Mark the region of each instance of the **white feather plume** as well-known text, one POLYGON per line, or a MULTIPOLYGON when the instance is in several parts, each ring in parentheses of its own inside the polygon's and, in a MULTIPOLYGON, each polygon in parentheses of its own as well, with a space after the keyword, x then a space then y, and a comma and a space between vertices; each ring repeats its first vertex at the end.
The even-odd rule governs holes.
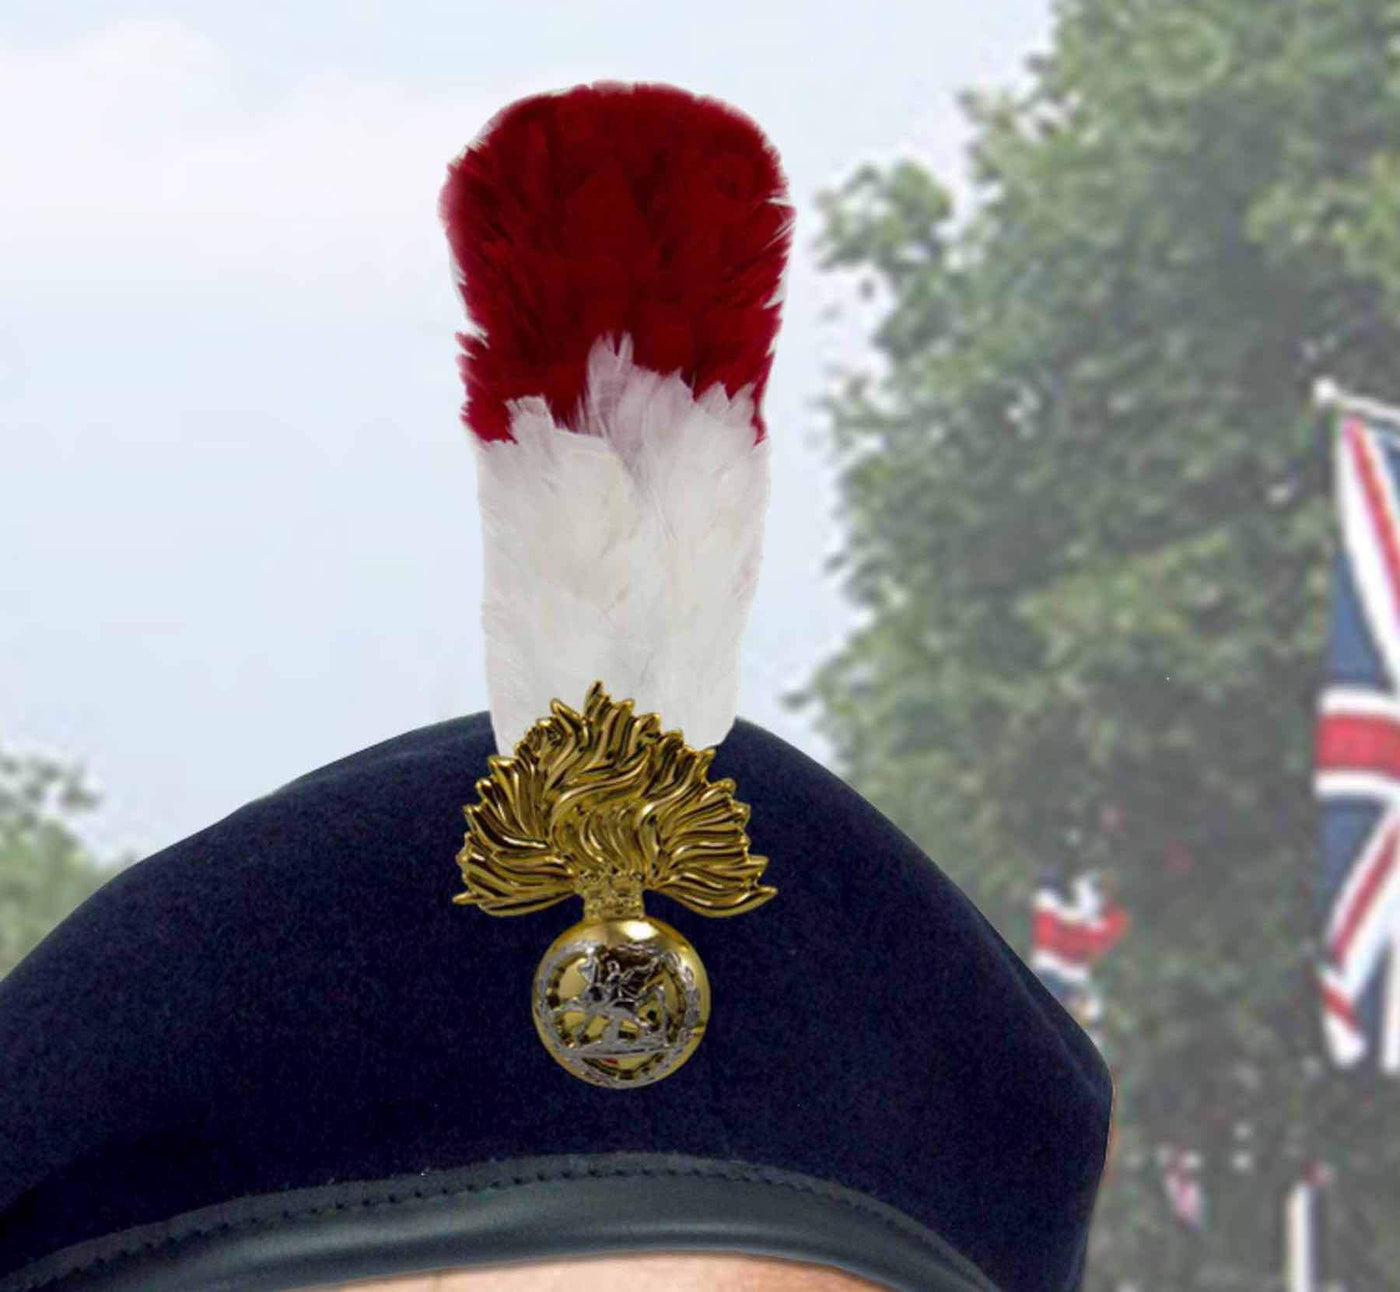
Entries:
POLYGON ((613 699, 634 699, 637 712, 659 712, 664 730, 679 729, 692 747, 717 745, 733 725, 737 703, 740 641, 756 585, 769 485, 769 441, 754 441, 752 396, 748 387, 729 397, 718 382, 698 398, 678 374, 665 375, 635 366, 630 336, 593 343, 584 395, 571 428, 555 423, 543 398, 521 398, 510 403, 512 440, 476 441, 485 566, 483 611, 488 689, 497 748, 509 754, 531 724, 548 715, 554 698, 579 709, 590 684, 599 679, 613 699))

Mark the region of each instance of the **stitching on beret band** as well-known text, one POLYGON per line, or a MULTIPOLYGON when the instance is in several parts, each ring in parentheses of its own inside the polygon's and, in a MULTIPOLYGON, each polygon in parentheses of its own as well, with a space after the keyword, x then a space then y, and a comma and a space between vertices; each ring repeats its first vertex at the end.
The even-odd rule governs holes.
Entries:
POLYGON ((32 1292, 63 1287, 81 1275, 197 1239, 354 1210, 398 1206, 413 1200, 459 1197, 574 1179, 707 1178, 763 1185, 809 1194, 862 1214, 917 1245, 944 1270, 960 1278, 970 1292, 997 1292, 983 1274, 924 1227, 881 1202, 829 1182, 751 1163, 705 1161, 608 1163, 605 1158, 636 1158, 635 1154, 598 1155, 602 1160, 571 1156, 558 1165, 494 1162, 467 1169, 474 1174, 489 1171, 488 1178, 461 1183, 462 1170, 426 1173, 380 1181, 339 1184, 243 1199, 80 1244, 41 1259, 0 1284, 0 1292, 32 1292), (452 1183, 425 1188, 422 1183, 430 1173, 455 1177, 452 1183), (304 1206, 288 1206, 289 1199, 315 1197, 304 1206))

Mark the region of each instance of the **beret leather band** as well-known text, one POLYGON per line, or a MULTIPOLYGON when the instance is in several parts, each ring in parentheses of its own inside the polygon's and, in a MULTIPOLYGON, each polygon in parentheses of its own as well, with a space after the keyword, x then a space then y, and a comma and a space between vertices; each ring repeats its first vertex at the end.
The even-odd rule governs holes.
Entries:
POLYGON ((830 1265, 904 1292, 996 1292, 993 1284, 932 1231, 872 1197, 806 1175, 742 1163, 671 1154, 604 1153, 515 1159, 461 1170, 314 1188, 237 1200, 66 1248, 0 1281, 1 1292, 212 1292, 281 1292, 358 1279, 404 1275, 427 1269, 649 1251, 740 1252, 830 1265))

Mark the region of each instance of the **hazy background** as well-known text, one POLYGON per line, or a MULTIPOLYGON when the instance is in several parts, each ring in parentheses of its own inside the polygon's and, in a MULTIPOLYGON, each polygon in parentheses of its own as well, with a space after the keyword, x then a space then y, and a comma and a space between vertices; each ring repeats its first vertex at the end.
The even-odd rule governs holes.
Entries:
MULTIPOLYGON (((1331 465, 1338 420, 1310 398, 1317 378, 1400 405, 1400 5, 1391 0, 995 0, 974 5, 634 4, 174 6, 10 1, 0 23, 0 978, 127 857, 159 849, 297 775, 398 732, 483 707, 475 469, 458 413, 455 331, 462 324, 434 206, 447 163, 497 109, 519 96, 601 78, 664 80, 730 101, 759 121, 786 159, 799 229, 767 411, 776 464, 765 568, 746 643, 741 711, 832 765, 965 890, 1098 1043, 1115 1075, 1115 1133, 1095 1220, 1085 1292, 1380 1292, 1400 1286, 1400 1082, 1379 1069, 1387 1010, 1400 1047, 1400 868, 1376 884, 1347 1000, 1366 1030, 1368 1052, 1344 1069, 1324 1045, 1317 980, 1336 896, 1400 818, 1400 738, 1334 756, 1343 777, 1365 762, 1367 791, 1316 793, 1318 700, 1341 675, 1330 654, 1337 529, 1331 465), (1318 1277, 1285 1282, 1284 1207, 1308 1197, 1318 1277)), ((1351 660, 1400 656, 1400 629, 1375 608, 1349 622, 1351 660)), ((1400 412, 1366 430, 1400 500, 1400 412)), ((1400 681, 1379 664, 1346 680, 1396 712, 1400 681)))
POLYGON ((746 643, 741 711, 821 758, 828 752, 807 722, 778 704, 839 641, 852 616, 821 566, 834 544, 832 470, 812 430, 824 363, 861 334, 821 314, 834 292, 813 271, 814 195, 863 160, 913 154, 957 180, 967 128, 953 105, 958 86, 1011 79, 1048 28, 1048 6, 1035 0, 996 0, 974 6, 886 5, 879 11, 799 3, 307 4, 293 6, 11 1, 0 24, 0 448, 0 735, 7 746, 85 763, 104 800, 82 829, 100 852, 156 850, 302 772, 392 734, 485 706, 478 622, 480 553, 473 464, 461 425, 453 330, 461 326, 434 204, 449 160, 500 105, 525 94, 600 78, 663 80, 726 99, 759 120, 784 156, 798 215, 786 316, 766 405, 776 452, 765 567, 746 643))

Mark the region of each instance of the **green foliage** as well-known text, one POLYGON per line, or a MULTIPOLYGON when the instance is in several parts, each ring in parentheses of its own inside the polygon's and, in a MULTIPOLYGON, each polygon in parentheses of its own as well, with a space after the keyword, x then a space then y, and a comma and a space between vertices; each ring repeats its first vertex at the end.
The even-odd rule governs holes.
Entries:
POLYGON ((36 758, 21 758, 0 752, 0 978, 9 972, 58 922, 110 877, 110 871, 98 867, 71 828, 72 819, 96 806, 97 800, 84 785, 81 771, 36 758))
POLYGON ((1338 1271, 1350 1287, 1400 1287, 1391 1221, 1400 1211, 1400 1095, 1323 1071, 1310 969, 1315 929, 1311 735, 1324 641, 1331 533, 1326 429, 1307 402, 1318 374, 1381 399, 1400 399, 1400 5, 1393 0, 1066 0, 1027 93, 964 96, 975 130, 976 209, 956 221, 947 192, 914 162, 864 167, 823 200, 823 266, 857 273, 880 305, 876 371, 843 373, 824 403, 841 465, 845 549, 836 563, 864 622, 794 702, 814 706, 846 777, 921 842, 1015 944, 1025 948, 1033 878, 1046 862, 1104 866, 1138 919, 1129 941, 1101 971, 1120 1106, 1119 1153, 1098 1214, 1091 1288, 1262 1287, 1279 1269, 1281 1195, 1308 1154, 1334 1163, 1338 1271), (1214 1220, 1200 1240, 1173 1229, 1151 1155, 1165 1141, 1203 1150, 1214 1220))

